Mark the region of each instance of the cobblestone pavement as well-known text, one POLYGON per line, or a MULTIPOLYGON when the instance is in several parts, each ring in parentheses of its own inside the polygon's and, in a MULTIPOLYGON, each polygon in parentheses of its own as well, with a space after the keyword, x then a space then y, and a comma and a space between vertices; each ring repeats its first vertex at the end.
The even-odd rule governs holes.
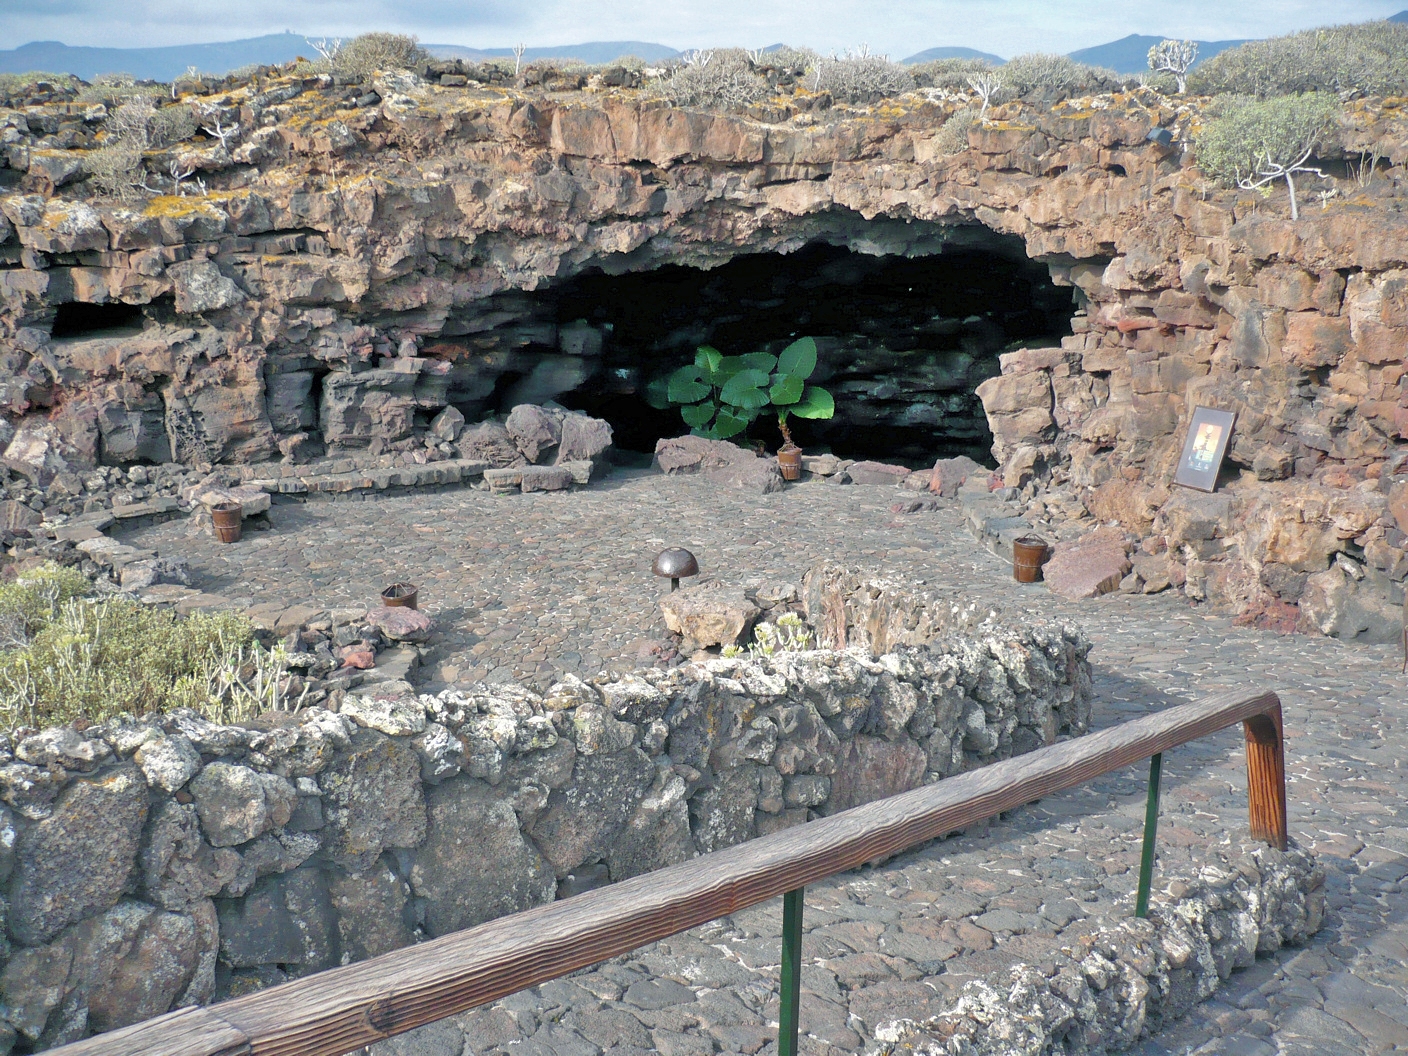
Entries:
MULTIPOLYGON (((956 508, 901 516, 888 511, 905 494, 894 489, 809 483, 764 497, 717 489, 699 480, 620 471, 605 483, 582 492, 500 496, 474 490, 273 508, 273 529, 223 549, 174 522, 136 533, 140 544, 189 557, 201 587, 234 598, 309 600, 328 607, 368 602, 388 581, 413 579, 443 632, 427 673, 442 681, 552 676, 553 671, 635 666, 660 643, 659 584, 648 572, 652 554, 666 544, 696 551, 707 576, 738 582, 753 575, 794 579, 819 558, 875 566, 935 582, 964 584, 1015 613, 1034 608, 1077 621, 1095 644, 1096 726, 1222 689, 1273 687, 1285 702, 1291 831, 1327 865, 1328 913, 1320 934, 1306 947, 1262 958, 1174 1028, 1141 1044, 1139 1053, 1334 1054, 1408 1050, 1408 825, 1405 821, 1408 691, 1396 649, 1242 629, 1171 594, 1066 603, 1037 586, 1024 586, 967 535, 956 508)), ((1143 769, 1124 771, 1011 814, 987 827, 807 889, 802 1016, 805 1053, 863 1052, 879 1022, 937 1011, 968 979, 1041 954, 1055 942, 1132 910, 1145 784, 1143 769)), ((374 1048, 378 1056, 454 1056, 492 1052, 573 1056, 773 1051, 780 931, 780 899, 374 1048)), ((1228 832, 1246 823, 1241 735, 1232 730, 1166 754, 1158 873, 1185 875, 1228 832)))

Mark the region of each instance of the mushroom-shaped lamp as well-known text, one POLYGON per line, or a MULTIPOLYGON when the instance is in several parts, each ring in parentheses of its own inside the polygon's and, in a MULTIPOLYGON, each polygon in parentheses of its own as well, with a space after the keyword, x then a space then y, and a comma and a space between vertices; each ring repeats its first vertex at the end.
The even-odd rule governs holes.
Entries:
POLYGON ((699 567, 696 558, 690 551, 680 548, 670 548, 662 551, 656 556, 652 570, 656 575, 671 578, 671 591, 678 590, 680 578, 698 575, 699 567))

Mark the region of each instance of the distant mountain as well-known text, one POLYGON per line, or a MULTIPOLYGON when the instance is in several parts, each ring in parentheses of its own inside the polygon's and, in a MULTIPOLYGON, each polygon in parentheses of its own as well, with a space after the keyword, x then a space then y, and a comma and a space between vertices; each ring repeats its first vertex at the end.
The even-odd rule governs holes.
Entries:
POLYGON ((1388 18, 1387 21, 1402 23, 1408 23, 1408 10, 1404 10, 1388 18))
MULTIPOLYGON (((300 55, 315 59, 316 54, 303 35, 284 33, 211 44, 194 44, 155 48, 117 48, 75 47, 52 41, 32 42, 10 51, 0 51, 0 73, 42 72, 74 74, 88 81, 98 74, 121 72, 142 79, 168 81, 194 66, 203 73, 223 74, 245 65, 285 63, 300 55)), ((628 54, 648 61, 660 61, 680 53, 661 44, 632 41, 620 41, 526 49, 525 60, 572 57, 588 63, 604 63, 628 54)), ((512 48, 478 49, 448 44, 426 44, 427 51, 439 58, 460 57, 478 60, 494 57, 512 57, 512 48)))
MULTIPOLYGON (((1089 65, 1108 68, 1120 73, 1130 74, 1148 70, 1148 49, 1167 37, 1131 34, 1119 40, 1069 53, 1071 58, 1089 65)), ((1218 41, 1198 41, 1198 64, 1225 50, 1249 42, 1243 39, 1218 41)))
MULTIPOLYGON (((635 41, 611 41, 526 49, 523 56, 525 61, 550 58, 564 59, 571 58, 589 64, 603 64, 624 56, 634 56, 648 62, 662 61, 677 56, 681 52, 659 44, 635 41)), ((513 58, 513 50, 508 48, 479 49, 449 44, 424 44, 425 48, 437 58, 460 58, 482 61, 489 58, 513 58)))
POLYGON ((301 54, 312 58, 317 55, 300 34, 283 33, 212 44, 193 44, 154 48, 118 48, 74 47, 52 41, 32 42, 10 51, 0 51, 0 72, 18 73, 33 71, 74 74, 88 81, 97 74, 122 72, 143 79, 168 81, 195 65, 201 72, 222 74, 244 65, 286 63, 301 54))
POLYGON ((1002 57, 989 53, 966 47, 935 47, 920 52, 901 60, 903 64, 913 64, 944 59, 983 59, 995 65, 1000 65, 1006 61, 1002 57))

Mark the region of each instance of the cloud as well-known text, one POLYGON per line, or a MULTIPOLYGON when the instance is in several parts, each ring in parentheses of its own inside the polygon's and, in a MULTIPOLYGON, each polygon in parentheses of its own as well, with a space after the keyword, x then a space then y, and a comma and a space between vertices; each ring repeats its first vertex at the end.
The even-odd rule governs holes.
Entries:
POLYGON ((0 0, 0 38, 18 43, 36 39, 56 39, 72 44, 134 47, 234 39, 291 29, 296 33, 350 35, 379 28, 418 34, 423 41, 502 47, 522 40, 533 46, 622 39, 653 41, 681 48, 732 45, 760 46, 782 41, 829 50, 865 44, 898 58, 935 45, 966 45, 1008 56, 1027 50, 1070 51, 1137 32, 1209 39, 1268 36, 1335 21, 1355 21, 1392 15, 1408 0, 1339 0, 1331 10, 1320 0, 1246 0, 1238 5, 1219 0, 1150 0, 1136 4, 1095 3, 1090 0, 670 0, 358 0, 121 0, 0 0))

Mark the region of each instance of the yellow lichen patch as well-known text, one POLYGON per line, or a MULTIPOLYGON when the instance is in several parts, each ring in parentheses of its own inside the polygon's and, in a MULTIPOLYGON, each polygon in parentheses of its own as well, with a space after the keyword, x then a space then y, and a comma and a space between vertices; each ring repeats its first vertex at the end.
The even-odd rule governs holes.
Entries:
POLYGON ((178 218, 199 213, 219 213, 215 203, 248 196, 249 190, 241 189, 230 191, 214 191, 202 196, 192 195, 186 196, 164 195, 155 196, 146 203, 142 213, 147 216, 165 218, 178 218))

